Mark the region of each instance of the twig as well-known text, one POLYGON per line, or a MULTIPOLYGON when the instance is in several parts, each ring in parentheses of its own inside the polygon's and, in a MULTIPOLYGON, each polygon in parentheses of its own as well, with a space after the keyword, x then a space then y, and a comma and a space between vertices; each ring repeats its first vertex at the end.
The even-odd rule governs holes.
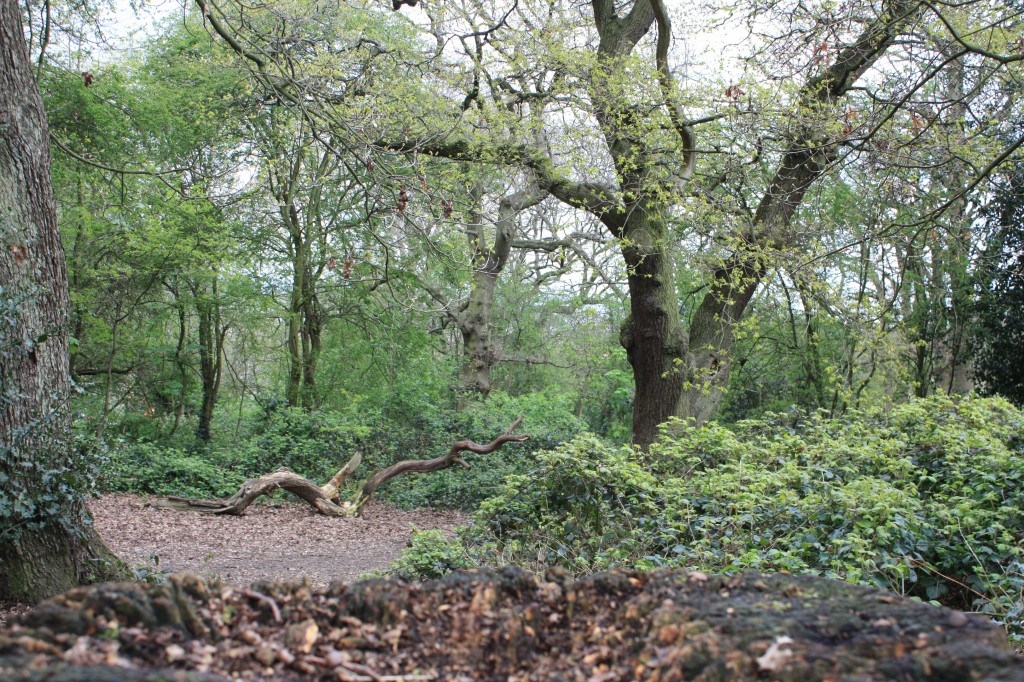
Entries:
POLYGON ((316 665, 333 668, 341 668, 345 671, 352 672, 352 676, 346 675, 342 672, 339 676, 344 675, 343 680, 366 680, 390 682, 408 682, 434 680, 438 678, 435 673, 419 674, 380 675, 365 665, 344 661, 332 661, 319 656, 307 656, 302 660, 316 665))
POLYGON ((978 597, 984 599, 989 599, 985 595, 962 582, 950 576, 944 574, 929 564, 921 560, 910 557, 907 557, 908 561, 912 564, 925 569, 951 582, 956 584, 972 593, 978 597))
POLYGON ((249 598, 258 600, 268 604, 271 609, 275 622, 281 623, 282 619, 280 611, 274 599, 266 595, 247 588, 241 588, 237 590, 239 594, 249 598))

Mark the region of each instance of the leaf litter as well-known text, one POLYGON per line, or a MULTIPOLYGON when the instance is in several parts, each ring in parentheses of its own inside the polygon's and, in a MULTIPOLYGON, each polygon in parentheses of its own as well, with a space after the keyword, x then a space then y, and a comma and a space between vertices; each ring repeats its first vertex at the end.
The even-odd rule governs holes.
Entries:
POLYGON ((188 512, 173 512, 147 505, 147 497, 120 493, 92 500, 89 505, 96 529, 116 555, 145 572, 188 572, 244 586, 259 580, 308 580, 313 587, 326 587, 332 580, 352 580, 368 572, 386 568, 409 542, 413 530, 439 529, 449 533, 469 520, 460 512, 431 510, 404 511, 373 500, 360 518, 333 518, 317 514, 307 506, 290 502, 275 502, 251 506, 243 516, 225 516, 188 512))

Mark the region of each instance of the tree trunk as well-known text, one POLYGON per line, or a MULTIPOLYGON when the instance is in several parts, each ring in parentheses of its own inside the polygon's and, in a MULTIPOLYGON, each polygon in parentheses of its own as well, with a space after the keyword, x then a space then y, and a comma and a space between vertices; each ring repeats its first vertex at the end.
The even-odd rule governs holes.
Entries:
POLYGON ((672 262, 666 226, 659 216, 650 216, 640 209, 633 213, 623 229, 623 255, 627 265, 630 297, 630 313, 620 330, 620 341, 627 353, 627 358, 633 370, 635 393, 633 421, 633 442, 645 449, 657 436, 658 426, 676 414, 676 406, 687 375, 685 363, 687 341, 682 330, 672 262))
POLYGON ((123 294, 118 293, 117 305, 115 307, 115 316, 111 330, 111 344, 105 373, 104 390, 104 398, 102 412, 94 435, 98 439, 102 436, 111 408, 113 384, 113 367, 118 350, 118 335, 120 324, 124 317, 121 313, 121 305, 123 301, 123 294))
POLYGON ((491 389, 491 372, 498 356, 494 349, 491 334, 493 300, 498 277, 507 264, 517 230, 517 217, 521 212, 539 204, 547 195, 532 183, 524 189, 504 197, 499 203, 493 245, 486 245, 478 216, 472 216, 467 227, 467 238, 474 254, 472 288, 462 311, 455 317, 463 339, 464 358, 460 374, 459 408, 464 408, 470 397, 486 398, 491 389))
POLYGON ((315 289, 315 282, 312 273, 308 271, 304 279, 305 291, 303 297, 302 346, 302 377, 301 404, 305 409, 310 410, 319 408, 320 400, 316 379, 321 351, 322 327, 323 315, 315 289))
POLYGON ((70 388, 68 333, 69 296, 66 265, 58 228, 51 182, 47 124, 43 104, 33 78, 22 29, 20 5, 12 0, 0 0, 0 311, 0 357, 0 478, 0 599, 36 601, 96 578, 107 578, 116 572, 116 560, 94 532, 84 504, 86 492, 81 484, 67 491, 67 480, 78 478, 80 464, 72 439, 68 403, 70 388))
POLYGON ((178 312, 179 332, 175 353, 175 361, 179 374, 180 385, 177 403, 174 408, 175 412, 173 426, 169 435, 173 436, 180 427, 183 419, 188 395, 188 369, 185 359, 185 350, 187 338, 187 314, 184 300, 183 302, 176 286, 172 291, 175 297, 175 303, 178 312))
POLYGON ((223 342, 225 330, 221 325, 217 276, 214 272, 210 290, 208 294, 196 287, 196 303, 199 321, 199 339, 200 371, 202 386, 202 400, 196 437, 203 442, 210 442, 212 421, 219 390, 223 363, 223 342))
POLYGON ((491 333, 492 306, 497 277, 497 273, 480 269, 473 272, 473 282, 465 311, 460 318, 459 328, 462 335, 464 359, 461 367, 459 404, 460 408, 464 407, 472 395, 484 400, 491 391, 491 371, 496 358, 492 344, 491 333))
POLYGON ((294 288, 297 284, 293 281, 293 290, 291 294, 288 315, 287 340, 288 362, 288 378, 286 392, 286 398, 289 406, 299 406, 302 384, 302 362, 301 357, 302 347, 301 298, 301 294, 294 288))

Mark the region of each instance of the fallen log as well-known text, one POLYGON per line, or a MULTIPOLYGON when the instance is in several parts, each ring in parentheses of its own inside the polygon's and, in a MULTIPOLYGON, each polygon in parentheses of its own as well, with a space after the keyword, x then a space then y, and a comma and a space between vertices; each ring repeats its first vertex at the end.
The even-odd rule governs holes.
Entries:
POLYGON ((529 434, 513 434, 523 421, 522 415, 502 434, 489 443, 482 445, 466 439, 454 442, 447 454, 428 460, 404 460, 371 475, 365 482, 354 500, 340 500, 339 491, 361 462, 362 456, 358 450, 343 467, 323 486, 318 486, 308 479, 286 468, 246 481, 233 496, 223 500, 199 500, 171 496, 150 501, 152 506, 178 510, 184 510, 215 514, 240 515, 261 496, 268 496, 281 489, 297 496, 323 515, 338 517, 356 517, 361 515, 365 507, 382 484, 394 477, 407 473, 425 473, 437 471, 456 465, 471 468, 462 458, 462 453, 487 454, 495 452, 508 442, 523 442, 530 438, 529 434))
POLYGON ((719 576, 687 571, 610 572, 574 582, 554 570, 541 579, 511 568, 464 574, 426 583, 407 583, 396 579, 337 584, 317 593, 302 584, 258 583, 251 588, 213 587, 193 577, 176 576, 164 584, 111 584, 75 589, 39 606, 10 631, 0 631, 0 679, 22 682, 57 680, 84 682, 135 680, 440 680, 460 682, 555 680, 681 682, 685 680, 809 682, 1024 681, 1024 662, 1012 653, 1004 631, 986 618, 905 599, 888 592, 810 576, 762 575, 719 576))

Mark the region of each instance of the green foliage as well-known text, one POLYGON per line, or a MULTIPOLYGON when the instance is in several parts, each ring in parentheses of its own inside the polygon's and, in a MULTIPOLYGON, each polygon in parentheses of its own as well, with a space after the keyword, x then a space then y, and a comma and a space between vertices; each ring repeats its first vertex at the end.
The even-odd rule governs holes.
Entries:
POLYGON ((116 492, 130 492, 159 495, 173 495, 198 498, 221 497, 233 494, 246 478, 238 473, 220 466, 207 458, 188 453, 173 447, 163 447, 154 443, 137 442, 110 449, 109 463, 105 469, 105 490, 116 492))
MULTIPOLYGON (((110 444, 104 489, 114 491, 198 497, 222 497, 234 493, 243 481, 285 467, 314 480, 324 481, 331 477, 372 432, 367 422, 374 416, 363 411, 360 399, 352 398, 349 411, 305 411, 297 408, 281 407, 271 409, 252 421, 248 437, 237 442, 217 442, 208 447, 193 443, 152 442, 120 439, 110 444)), ((124 431, 126 425, 118 424, 114 431, 124 431)), ((128 416, 128 429, 137 420, 128 416)))
POLYGON ((121 435, 110 443, 104 486, 108 490, 164 495, 220 497, 233 493, 242 481, 285 467, 319 483, 328 480, 356 450, 363 452, 363 462, 349 485, 353 487, 372 473, 402 459, 429 459, 446 453, 454 441, 467 438, 485 444, 500 434, 522 414, 525 418, 521 431, 532 433, 533 439, 523 444, 511 443, 489 456, 467 455, 468 470, 458 467, 422 475, 399 476, 383 486, 378 494, 383 499, 404 508, 429 507, 471 510, 500 490, 504 477, 536 467, 531 453, 541 447, 554 447, 585 429, 585 423, 571 414, 572 398, 551 392, 517 397, 496 393, 490 400, 462 412, 437 412, 415 429, 381 415, 366 399, 341 391, 333 397, 337 408, 310 411, 284 406, 270 406, 257 415, 250 416, 240 437, 229 441, 216 439, 208 446, 173 438, 154 439, 159 430, 157 420, 128 414, 109 427, 108 433, 121 435))
POLYGON ((560 564, 579 574, 624 565, 633 565, 649 552, 647 546, 660 506, 657 481, 652 473, 644 468, 632 449, 607 445, 593 436, 584 435, 556 450, 537 453, 539 468, 529 473, 508 478, 500 494, 484 502, 477 516, 474 539, 490 541, 505 560, 539 569, 548 564, 560 564))
POLYGON ((391 564, 388 573, 406 580, 427 580, 436 579, 455 571, 471 568, 476 564, 458 540, 449 540, 441 530, 429 530, 427 531, 414 531, 408 546, 397 560, 391 564))
POLYGON ((742 422, 731 428, 713 424, 700 428, 680 426, 678 435, 666 436, 647 455, 584 435, 555 450, 538 454, 539 470, 508 478, 501 493, 483 504, 464 540, 477 559, 534 566, 560 564, 578 574, 616 566, 638 567, 683 566, 718 572, 788 570, 885 587, 906 595, 989 612, 1015 629, 1021 626, 1024 502, 1023 414, 1004 400, 939 396, 895 408, 890 412, 872 411, 841 421, 812 416, 795 424, 787 419, 742 422))
POLYGON ((524 418, 524 431, 532 435, 528 445, 531 450, 554 447, 587 430, 586 422, 573 414, 573 396, 558 391, 555 386, 542 391, 516 396, 512 396, 500 391, 492 392, 486 401, 475 404, 463 412, 455 413, 452 430, 472 439, 484 442, 489 441, 499 434, 520 416, 524 418))
POLYGON ((371 424, 375 414, 364 409, 362 402, 357 396, 351 396, 346 411, 308 411, 292 407, 280 407, 272 410, 257 424, 253 438, 233 451, 221 450, 218 456, 225 462, 251 476, 263 474, 281 467, 286 467, 313 480, 326 481, 345 463, 355 450, 362 449, 365 441, 373 432, 371 424))

